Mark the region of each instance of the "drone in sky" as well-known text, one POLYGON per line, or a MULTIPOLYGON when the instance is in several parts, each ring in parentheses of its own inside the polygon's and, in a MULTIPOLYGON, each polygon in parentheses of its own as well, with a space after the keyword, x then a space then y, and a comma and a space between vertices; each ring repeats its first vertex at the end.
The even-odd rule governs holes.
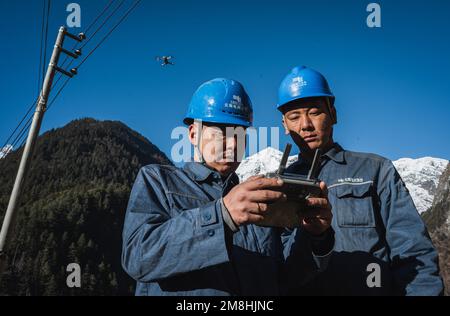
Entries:
POLYGON ((157 56, 156 59, 156 61, 161 62, 161 66, 174 65, 173 61, 172 63, 171 61, 173 57, 171 56, 157 56))

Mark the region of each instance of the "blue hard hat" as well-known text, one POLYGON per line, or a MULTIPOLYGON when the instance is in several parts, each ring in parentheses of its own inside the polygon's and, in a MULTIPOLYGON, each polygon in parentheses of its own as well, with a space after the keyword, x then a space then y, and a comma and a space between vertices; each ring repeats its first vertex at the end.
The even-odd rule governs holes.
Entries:
POLYGON ((253 111, 251 101, 243 87, 239 82, 231 79, 217 78, 206 82, 201 85, 194 94, 189 105, 187 113, 183 121, 186 124, 191 124, 193 120, 201 120, 205 122, 214 123, 236 125, 247 127, 252 126, 253 118, 253 111))
POLYGON ((293 68, 289 74, 284 78, 280 85, 278 92, 278 100, 277 109, 280 111, 282 107, 295 100, 314 97, 327 97, 333 106, 335 98, 329 87, 328 82, 322 74, 310 68, 303 66, 293 68))

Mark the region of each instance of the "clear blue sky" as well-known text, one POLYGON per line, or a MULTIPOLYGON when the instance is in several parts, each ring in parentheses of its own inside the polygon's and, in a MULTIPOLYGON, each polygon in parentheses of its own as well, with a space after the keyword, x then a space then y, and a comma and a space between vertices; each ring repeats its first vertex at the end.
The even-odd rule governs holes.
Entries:
MULTIPOLYGON (((450 2, 446 0, 382 1, 356 0, 323 0, 171 1, 157 1, 143 0, 140 6, 103 46, 99 48, 80 70, 79 75, 73 79, 45 118, 41 131, 63 126, 74 118, 89 117, 104 120, 120 120, 149 139, 168 155, 175 140, 170 139, 171 130, 180 124, 191 96, 200 83, 216 77, 231 77, 245 84, 254 105, 256 126, 280 126, 280 116, 275 108, 278 84, 286 73, 295 65, 306 65, 321 71, 328 79, 335 95, 339 121, 335 129, 335 139, 347 149, 375 153, 391 158, 431 156, 450 159, 450 2), (382 27, 374 30, 366 26, 366 5, 377 1, 381 6, 382 27), (154 59, 155 55, 174 54, 176 66, 162 69, 154 59)), ((12 1, 0 1, 0 29, 2 41, 0 53, 0 86, 2 99, 0 105, 0 144, 4 142, 36 95, 42 0, 12 1)), ((48 41, 51 48, 59 25, 65 24, 67 13, 64 8, 71 2, 80 3, 82 11, 82 29, 71 29, 75 34, 87 27, 109 0, 53 1, 48 41)), ((282 146, 289 139, 281 134, 282 146)))

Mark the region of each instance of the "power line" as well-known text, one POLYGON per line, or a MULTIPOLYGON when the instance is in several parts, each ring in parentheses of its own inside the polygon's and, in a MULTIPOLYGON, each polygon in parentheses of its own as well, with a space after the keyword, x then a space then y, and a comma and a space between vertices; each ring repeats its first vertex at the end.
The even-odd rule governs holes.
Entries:
POLYGON ((37 93, 39 96, 41 85, 41 75, 42 67, 43 47, 44 30, 45 22, 45 1, 47 0, 44 0, 43 3, 42 20, 41 25, 41 29, 40 48, 40 55, 38 72, 37 85, 37 93))
POLYGON ((23 117, 20 122, 16 127, 12 133, 10 135, 2 147, 3 148, 7 146, 9 142, 12 138, 15 133, 19 128, 30 112, 35 106, 37 102, 37 100, 34 101, 34 102, 29 108, 27 112, 23 117))
POLYGON ((111 13, 103 22, 94 32, 80 48, 81 49, 85 47, 95 36, 98 32, 110 19, 122 6, 125 2, 125 0, 122 0, 119 4, 111 13))
MULTIPOLYGON (((43 3, 42 19, 41 28, 41 36, 40 59, 38 71, 38 96, 36 100, 31 104, 27 111, 13 131, 5 142, 2 148, 6 147, 19 129, 24 121, 37 104, 39 97, 42 84, 42 80, 41 75, 45 74, 45 56, 42 60, 43 55, 44 41, 44 34, 45 32, 45 51, 47 44, 48 25, 50 8, 50 3, 48 3, 44 0, 43 3), (46 17, 46 7, 47 9, 47 20, 46 17)), ((98 21, 108 10, 116 0, 110 0, 110 1, 85 30, 86 34, 98 21)), ((25 125, 21 130, 14 140, 12 145, 15 149, 16 142, 19 138, 19 141, 26 133, 28 131, 32 116, 32 114, 25 125)), ((63 75, 60 73, 56 81, 53 85, 54 88, 61 79, 63 75)), ((68 66, 69 67, 73 63, 74 59, 72 59, 68 66)), ((74 46, 72 50, 74 50, 78 44, 78 41, 74 46)), ((62 65, 67 61, 68 57, 67 55, 62 65)), ((64 86, 67 84, 65 82, 64 86)))
MULTIPOLYGON (((16 137, 11 145, 16 149, 16 145, 20 143, 21 144, 18 148, 22 147, 25 143, 26 141, 26 137, 32 122, 33 115, 31 115, 19 133, 16 137)), ((65 87, 70 79, 72 78, 68 77, 64 83, 60 88, 56 94, 49 103, 46 110, 47 112, 65 87)), ((52 90, 56 87, 56 83, 52 85, 52 90)), ((61 75, 59 78, 63 77, 61 75)))
POLYGON ((111 0, 100 14, 94 20, 90 25, 86 28, 85 33, 88 33, 89 31, 95 24, 100 18, 111 6, 116 0, 111 0))
POLYGON ((47 108, 47 112, 48 111, 56 100, 57 98, 61 93, 63 89, 64 89, 71 78, 69 77, 68 77, 56 94, 50 102, 47 108))
MULTIPOLYGON (((122 0, 119 4, 113 11, 94 32, 93 35, 88 38, 84 45, 83 45, 78 49, 83 49, 86 45, 98 32, 109 20, 117 11, 120 7, 124 4, 125 0, 122 0)), ((93 27, 98 20, 103 16, 116 0, 111 0, 105 7, 103 10, 96 18, 87 28, 84 33, 87 34, 89 30, 93 27)), ((61 65, 61 68, 63 68, 66 62, 70 56, 66 56, 66 57, 61 65)), ((56 79, 55 86, 59 82, 63 75, 59 74, 58 78, 56 79)), ((70 67, 74 61, 74 59, 71 59, 70 63, 66 66, 66 69, 70 67)), ((79 43, 77 43, 73 46, 72 51, 76 48, 79 43)))
POLYGON ((47 54, 48 38, 48 30, 51 4, 51 0, 48 0, 47 5, 46 27, 45 34, 45 43, 44 48, 45 46, 44 52, 44 56, 42 68, 42 82, 44 81, 44 77, 46 72, 45 70, 47 54))
POLYGON ((130 8, 125 14, 112 29, 108 32, 87 56, 80 62, 76 68, 80 68, 85 62, 100 46, 113 32, 129 15, 137 6, 141 1, 142 0, 136 0, 133 6, 130 7, 130 8))
POLYGON ((31 125, 31 123, 33 116, 30 116, 25 124, 22 128, 18 135, 16 136, 11 145, 13 148, 22 140, 24 135, 28 132, 29 128, 31 125))
MULTIPOLYGON (((110 0, 110 1, 105 7, 102 11, 102 12, 97 15, 97 16, 86 29, 84 32, 84 34, 88 34, 89 31, 96 23, 107 11, 112 5, 116 0, 110 0)), ((61 68, 63 68, 65 64, 69 57, 70 56, 66 56, 64 60, 61 65, 61 68)), ((72 51, 76 49, 79 44, 78 42, 77 43, 76 42, 72 48, 72 51)), ((66 67, 70 67, 71 63, 70 64, 66 67)), ((73 62, 73 59, 71 59, 71 62, 73 62)))
MULTIPOLYGON (((90 52, 78 65, 76 68, 79 69, 92 54, 99 48, 114 31, 131 13, 138 5, 142 0, 136 0, 135 2, 128 10, 124 15, 114 26, 100 41, 90 52)), ((71 78, 68 77, 57 93, 49 104, 46 111, 48 111, 56 100, 56 99, 61 93, 71 78)), ((26 125, 26 129, 22 129, 21 133, 21 137, 17 138, 19 140, 23 139, 22 140, 20 147, 24 145, 26 138, 24 140, 23 138, 26 132, 31 125, 31 116, 26 125)), ((60 76, 54 85, 55 87, 62 76, 61 74, 60 76)), ((17 141, 16 144, 20 142, 17 141)))
MULTIPOLYGON (((50 9, 51 5, 51 0, 44 0, 43 5, 41 29, 40 50, 40 54, 39 63, 37 84, 38 88, 38 98, 34 102, 28 109, 25 115, 24 115, 19 123, 3 145, 2 148, 6 147, 11 139, 15 133, 20 127, 23 122, 35 106, 39 97, 40 92, 40 88, 42 84, 43 78, 44 73, 45 75, 45 66, 47 50, 48 29, 50 9), (47 9, 47 15, 46 12, 46 7, 47 9)), ((18 137, 17 135, 13 143, 13 148, 18 137)), ((21 132, 25 130, 22 128, 21 132)), ((31 120, 29 118, 28 122, 31 120)))
MULTIPOLYGON (((73 53, 63 49, 64 36, 67 35, 76 40, 81 41, 83 37, 77 38, 71 34, 66 32, 65 27, 60 27, 59 31, 50 61, 50 65, 43 81, 44 85, 42 92, 42 96, 39 101, 31 127, 27 141, 22 157, 12 193, 9 202, 1 230, 0 237, 0 251, 1 267, 4 267, 4 263, 8 259, 4 249, 10 239, 9 233, 14 226, 14 222, 15 214, 19 205, 23 182, 25 179, 32 157, 42 120, 46 111, 50 109, 52 105, 66 86, 68 82, 73 76, 73 75, 58 67, 58 60, 62 51, 76 59, 78 52, 73 53), (46 103, 52 88, 51 83, 56 71, 66 74, 68 76, 66 80, 54 97, 46 109, 46 103)), ((133 5, 118 22, 82 61, 78 66, 78 68, 100 47, 113 32, 129 15, 137 6, 141 0, 137 0, 133 5)), ((24 126, 16 139, 22 135, 24 131, 30 127, 27 122, 24 126)), ((16 257, 18 246, 16 248, 13 260, 13 266, 16 257)), ((49 16, 50 8, 50 0, 49 0, 47 17, 49 16)), ((44 57, 44 61, 46 58, 46 50, 47 46, 45 44, 44 57)), ((47 18, 46 38, 48 33, 48 20, 47 18)), ((16 140, 14 140, 14 145, 16 145, 16 140)), ((21 146, 23 146, 23 140, 21 146)))
MULTIPOLYGON (((136 0, 134 3, 122 17, 111 29, 100 41, 89 53, 78 65, 76 68, 79 69, 92 54, 101 46, 120 24, 124 22, 125 20, 137 6, 141 1, 142 0, 136 0)), ((124 2, 124 0, 122 0, 120 4, 116 8, 106 19, 99 28, 98 27, 95 33, 104 26, 104 25, 115 13, 122 5, 124 2)), ((65 82, 54 98, 50 103, 47 109, 48 110, 51 106, 55 100, 56 98, 62 91, 67 84, 70 79, 70 76, 65 82)), ((92 37, 88 40, 89 43, 89 41, 92 37)), ((73 63, 74 59, 72 59, 73 63)), ((84 44, 83 47, 85 46, 84 44)), ((59 81, 58 79, 57 82, 59 81)))
MULTIPOLYGON (((14 139, 14 141, 10 144, 9 143, 10 139, 11 140, 15 133, 20 127, 29 114, 35 107, 39 99, 39 96, 34 102, 28 109, 28 110, 14 130, 10 135, 2 147, 4 149, 7 145, 11 145, 14 149, 16 147, 17 143, 21 142, 17 140, 21 140, 26 133, 28 131, 33 115, 29 116, 27 121, 19 133, 14 139)), ((62 74, 61 73, 57 81, 52 85, 52 89, 57 86, 58 81, 62 78, 62 74)))
MULTIPOLYGON (((114 31, 130 14, 137 6, 141 1, 142 0, 136 0, 134 4, 128 10, 124 15, 114 26, 100 41, 78 65, 76 68, 79 69, 92 54, 99 48, 114 31)), ((70 78, 68 78, 61 89, 58 91, 57 95, 59 95, 64 88, 68 82, 70 78)), ((50 104, 48 108, 50 108, 50 106, 54 101, 57 98, 55 97, 50 104)), ((123 4, 123 0, 119 5, 119 7, 123 4)), ((113 15, 111 15, 106 19, 108 19, 113 15)), ((58 82, 60 78, 58 78, 57 82, 58 82)), ((103 23, 101 27, 104 25, 103 23)))
MULTIPOLYGON (((72 78, 68 77, 67 78, 66 80, 55 95, 50 102, 46 110, 46 112, 48 111, 66 86, 70 80, 72 78)), ((19 147, 19 148, 23 146, 25 143, 27 138, 22 136, 21 142, 16 142, 21 144, 19 147)), ((26 132, 28 131, 31 124, 31 116, 27 125, 28 125, 26 131, 23 135, 25 135, 26 137, 27 133, 26 132)))
POLYGON ((2 273, 9 257, 5 251, 5 247, 11 239, 10 233, 14 227, 17 210, 19 206, 24 181, 30 168, 34 149, 44 115, 45 109, 51 88, 52 80, 57 70, 62 71, 57 67, 60 55, 63 52, 73 54, 62 49, 64 39, 66 35, 77 40, 81 40, 66 31, 65 27, 61 26, 59 30, 51 56, 50 61, 50 65, 45 76, 41 97, 38 103, 31 127, 28 140, 23 152, 8 205, 3 221, 2 227, 0 233, 0 273, 2 273))
MULTIPOLYGON (((77 49, 83 49, 92 39, 98 32, 102 28, 124 3, 125 1, 126 0, 122 0, 121 2, 113 11, 94 32, 92 36, 89 36, 87 40, 84 45, 77 49)), ((112 5, 116 0, 111 0, 104 9, 96 18, 87 28, 84 33, 87 34, 88 32, 103 15, 112 5)), ((70 63, 66 66, 64 66, 69 57, 70 56, 66 56, 66 57, 61 65, 61 68, 65 67, 68 68, 71 66, 75 59, 71 59, 70 63)), ((59 76, 56 80, 55 85, 59 82, 62 77, 62 74, 59 74, 59 76)), ((79 43, 75 43, 74 47, 73 45, 72 51, 76 48, 79 43)))
POLYGON ((45 72, 45 64, 47 45, 48 23, 49 19, 50 5, 50 1, 43 0, 42 20, 41 25, 40 48, 40 52, 38 72, 37 85, 37 93, 38 97, 30 106, 27 111, 13 131, 3 145, 2 148, 6 147, 16 132, 20 127, 23 122, 27 117, 31 111, 35 106, 38 100, 42 83, 43 76, 45 72), (47 16, 46 13, 46 7, 47 9, 47 16), (45 42, 43 41, 45 36, 45 42), (45 44, 45 49, 43 48, 45 44))

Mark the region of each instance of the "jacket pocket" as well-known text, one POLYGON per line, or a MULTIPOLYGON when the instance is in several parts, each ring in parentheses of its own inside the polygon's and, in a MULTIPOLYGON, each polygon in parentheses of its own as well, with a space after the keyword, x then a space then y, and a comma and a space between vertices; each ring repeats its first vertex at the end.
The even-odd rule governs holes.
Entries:
POLYGON ((190 194, 175 192, 166 192, 170 205, 172 212, 174 212, 173 216, 175 216, 184 210, 196 208, 203 206, 211 201, 206 198, 195 196, 190 194))
POLYGON ((340 227, 366 227, 371 228, 375 227, 375 222, 372 195, 372 182, 366 182, 368 183, 354 184, 344 184, 335 186, 336 198, 336 206, 334 209, 335 216, 337 217, 337 222, 340 227))

